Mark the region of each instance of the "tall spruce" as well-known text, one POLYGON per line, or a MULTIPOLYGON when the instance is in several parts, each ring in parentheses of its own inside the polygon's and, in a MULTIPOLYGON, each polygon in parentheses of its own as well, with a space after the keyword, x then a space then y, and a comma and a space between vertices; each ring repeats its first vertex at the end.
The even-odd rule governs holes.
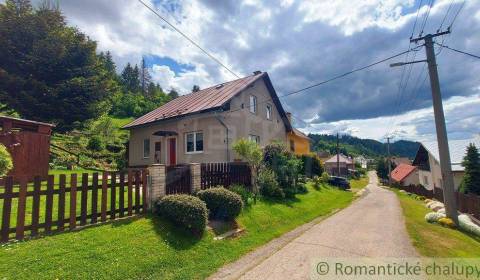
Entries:
POLYGON ((90 39, 76 28, 67 26, 66 22, 57 5, 51 5, 47 2, 39 8, 33 8, 30 1, 24 0, 8 0, 0 5, 0 102, 19 113, 21 117, 41 121, 51 122, 57 124, 56 130, 65 131, 80 126, 84 121, 102 114, 108 106, 107 96, 110 92, 108 75, 96 53, 96 43, 90 39))
POLYGON ((480 196, 480 157, 479 152, 477 148, 474 144, 470 144, 467 148, 467 152, 463 160, 462 165, 465 168, 464 175, 461 185, 461 190, 466 193, 472 193, 480 196))
POLYGON ((151 76, 150 76, 148 68, 146 64, 145 59, 146 58, 142 57, 140 72, 140 76, 141 90, 143 95, 147 97, 152 97, 154 94, 154 92, 149 92, 148 88, 151 81, 151 76))

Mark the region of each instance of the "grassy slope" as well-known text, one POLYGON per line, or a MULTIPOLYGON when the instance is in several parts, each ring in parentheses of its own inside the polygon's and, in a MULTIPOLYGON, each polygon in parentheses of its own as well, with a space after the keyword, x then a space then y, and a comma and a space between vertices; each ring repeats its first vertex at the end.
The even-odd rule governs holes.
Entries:
POLYGON ((364 176, 358 179, 354 179, 350 180, 350 182, 351 190, 354 192, 358 191, 367 186, 369 182, 369 178, 368 176, 364 176))
POLYGON ((74 278, 119 279, 132 278, 141 279, 145 278, 162 279, 200 279, 206 277, 225 264, 238 258, 249 251, 290 230, 319 216, 326 215, 335 209, 346 207, 353 199, 352 193, 325 187, 318 191, 309 186, 309 193, 297 196, 297 199, 282 203, 275 203, 267 201, 260 201, 244 210, 237 222, 247 229, 245 234, 235 239, 219 241, 214 241, 211 233, 207 233, 200 239, 196 240, 157 217, 151 217, 121 221, 76 232, 57 235, 10 245, 0 248, 0 278, 33 278, 37 279, 74 278))
POLYGON ((405 194, 397 192, 399 198, 403 209, 406 222, 407 230, 412 240, 414 246, 421 255, 429 257, 449 257, 453 258, 458 257, 480 257, 480 238, 475 238, 457 230, 450 229, 436 224, 430 224, 425 221, 424 217, 430 210, 425 207, 423 202, 415 199, 405 194))

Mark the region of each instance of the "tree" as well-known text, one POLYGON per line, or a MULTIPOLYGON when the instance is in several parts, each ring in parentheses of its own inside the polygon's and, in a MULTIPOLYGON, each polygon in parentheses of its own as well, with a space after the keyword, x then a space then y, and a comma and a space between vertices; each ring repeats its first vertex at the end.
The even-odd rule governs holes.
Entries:
POLYGON ((242 138, 233 143, 232 147, 234 151, 246 161, 250 167, 251 170, 252 184, 254 196, 254 200, 256 203, 256 198, 258 194, 258 184, 257 175, 263 158, 263 154, 261 149, 258 144, 253 141, 245 139, 246 138, 242 138))
POLYGON ((145 62, 145 59, 142 57, 140 73, 140 79, 142 94, 145 96, 149 95, 152 93, 148 91, 147 88, 151 82, 151 77, 149 73, 148 68, 145 62))
POLYGON ((127 64, 124 68, 121 74, 121 83, 125 92, 130 92, 135 93, 139 91, 140 89, 140 83, 139 70, 137 65, 136 64, 133 68, 130 63, 127 63, 127 64))
POLYGON ((480 157, 479 152, 477 148, 474 144, 470 144, 467 148, 467 152, 463 160, 462 165, 465 169, 464 176, 461 185, 461 191, 465 193, 472 193, 480 196, 480 157))
POLYGON ((378 176, 383 179, 388 179, 388 167, 385 158, 378 158, 376 162, 376 171, 378 176))
POLYGON ((192 92, 196 92, 200 91, 200 87, 198 85, 194 85, 192 89, 192 92))
POLYGON ((175 99, 179 96, 178 92, 174 89, 172 88, 168 94, 171 100, 175 99))
POLYGON ((30 2, 26 0, 8 0, 0 5, 0 102, 19 113, 23 118, 56 123, 56 130, 61 131, 69 130, 81 125, 84 121, 100 115, 108 106, 107 96, 111 89, 107 72, 96 53, 96 43, 90 39, 76 28, 67 26, 64 18, 60 11, 50 5, 44 5, 38 9, 33 9, 30 2))
POLYGON ((0 176, 4 176, 13 168, 13 164, 11 156, 6 147, 2 144, 0 144, 0 176))

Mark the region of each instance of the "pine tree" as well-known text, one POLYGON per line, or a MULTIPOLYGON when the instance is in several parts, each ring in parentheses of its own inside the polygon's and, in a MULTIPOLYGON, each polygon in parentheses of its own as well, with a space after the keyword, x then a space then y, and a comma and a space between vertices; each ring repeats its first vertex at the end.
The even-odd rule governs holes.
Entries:
POLYGON ((470 144, 467 148, 467 152, 461 165, 465 168, 464 175, 461 186, 461 190, 466 193, 472 193, 480 196, 480 156, 477 148, 474 144, 470 144))
POLYGON ((178 92, 174 89, 172 88, 168 94, 171 100, 175 99, 179 96, 178 92))
POLYGON ((198 85, 194 85, 192 89, 192 92, 196 92, 200 91, 200 87, 198 85))
POLYGON ((140 78, 141 88, 142 94, 146 97, 152 97, 154 94, 154 92, 150 92, 148 89, 148 88, 150 85, 151 81, 151 77, 149 73, 148 68, 145 62, 145 59, 142 57, 140 73, 140 78))
POLYGON ((127 63, 127 64, 123 70, 121 76, 121 83, 125 91, 128 91, 134 93, 138 92, 140 88, 139 71, 138 66, 132 67, 130 63, 127 63))

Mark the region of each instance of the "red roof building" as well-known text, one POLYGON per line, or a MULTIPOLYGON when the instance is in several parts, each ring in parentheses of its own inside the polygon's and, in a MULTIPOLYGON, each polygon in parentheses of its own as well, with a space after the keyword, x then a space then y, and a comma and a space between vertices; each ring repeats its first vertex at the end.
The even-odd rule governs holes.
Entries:
POLYGON ((403 185, 415 185, 419 184, 418 171, 416 166, 409 165, 409 164, 402 163, 396 167, 391 173, 391 177, 394 181, 403 185))

